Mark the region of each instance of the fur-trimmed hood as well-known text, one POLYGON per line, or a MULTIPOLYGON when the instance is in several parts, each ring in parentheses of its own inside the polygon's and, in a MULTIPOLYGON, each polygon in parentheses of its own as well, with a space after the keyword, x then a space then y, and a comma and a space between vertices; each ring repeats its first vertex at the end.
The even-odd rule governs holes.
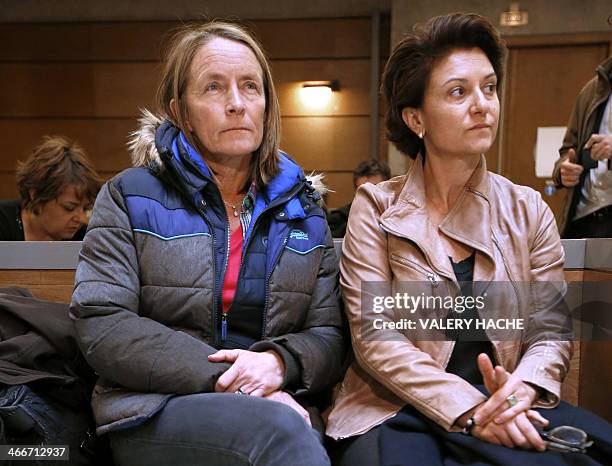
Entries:
POLYGON ((157 116, 148 110, 143 108, 139 121, 139 128, 130 134, 130 138, 128 142, 128 148, 131 154, 132 164, 135 167, 144 167, 152 165, 151 164, 162 167, 162 161, 155 144, 155 136, 157 128, 162 124, 163 118, 157 116))
MULTIPOLYGON (((139 128, 130 134, 130 138, 128 142, 128 148, 131 154, 132 166, 137 167, 154 167, 159 170, 163 169, 163 164, 155 143, 155 137, 157 129, 165 120, 161 117, 154 114, 147 109, 142 109, 140 118, 138 120, 139 124, 139 128)), ((329 188, 324 184, 325 174, 312 172, 305 177, 314 188, 322 196, 330 192, 329 188)))

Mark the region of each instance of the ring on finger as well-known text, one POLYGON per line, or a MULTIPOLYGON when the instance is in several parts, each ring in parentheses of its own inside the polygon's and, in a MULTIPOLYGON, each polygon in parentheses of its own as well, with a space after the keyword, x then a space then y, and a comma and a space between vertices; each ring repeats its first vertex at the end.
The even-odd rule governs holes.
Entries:
POLYGON ((513 407, 521 401, 513 392, 512 394, 507 397, 506 400, 511 408, 513 407))
POLYGON ((245 392, 242 388, 238 388, 235 392, 236 394, 245 395, 249 395, 249 393, 245 392))

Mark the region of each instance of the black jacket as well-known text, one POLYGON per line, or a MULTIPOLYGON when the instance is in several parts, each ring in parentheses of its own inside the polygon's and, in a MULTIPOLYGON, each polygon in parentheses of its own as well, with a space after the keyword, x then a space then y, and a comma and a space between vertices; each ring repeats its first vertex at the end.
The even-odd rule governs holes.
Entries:
MULTIPOLYGON (((97 443, 93 435, 93 416, 90 409, 90 394, 95 378, 93 370, 85 363, 76 343, 73 327, 68 315, 68 305, 35 299, 27 290, 16 288, 0 289, 0 443, 15 445, 68 445, 70 449, 70 464, 78 465, 111 464, 108 450, 103 442, 97 443)), ((14 463, 19 465, 40 464, 36 460, 14 463)), ((53 461, 47 464, 65 464, 53 461)))

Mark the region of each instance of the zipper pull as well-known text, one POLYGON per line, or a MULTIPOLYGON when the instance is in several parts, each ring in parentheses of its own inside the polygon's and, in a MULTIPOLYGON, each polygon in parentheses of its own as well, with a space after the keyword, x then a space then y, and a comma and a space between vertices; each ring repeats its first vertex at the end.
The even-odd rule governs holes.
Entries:
POLYGON ((222 342, 227 340, 227 313, 223 312, 222 314, 221 329, 221 338, 222 342))
POLYGON ((434 274, 429 274, 428 277, 430 281, 432 286, 435 287, 439 284, 438 283, 437 276, 434 274))

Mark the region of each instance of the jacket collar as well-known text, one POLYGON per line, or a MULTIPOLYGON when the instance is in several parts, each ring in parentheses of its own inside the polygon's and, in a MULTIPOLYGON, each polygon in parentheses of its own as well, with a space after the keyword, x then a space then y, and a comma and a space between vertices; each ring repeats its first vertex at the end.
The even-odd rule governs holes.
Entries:
MULTIPOLYGON (((197 196, 209 183, 214 183, 211 173, 205 162, 198 152, 192 147, 182 132, 166 119, 157 129, 155 136, 155 144, 164 164, 172 167, 173 171, 179 176, 192 198, 197 196)), ((306 179, 301 169, 288 155, 281 151, 279 155, 279 174, 269 181, 263 190, 258 191, 254 209, 253 219, 269 206, 284 204, 285 213, 282 217, 287 219, 304 218, 305 214, 301 203, 296 196, 299 188, 306 183, 306 179)))
MULTIPOLYGON (((479 163, 463 189, 455 205, 439 225, 439 229, 448 236, 481 252, 484 256, 477 255, 474 277, 474 281, 487 279, 493 272, 492 212, 488 196, 490 185, 484 154, 482 155, 479 163)), ((426 204, 423 168, 423 158, 419 155, 412 165, 405 183, 396 200, 381 216, 381 225, 385 230, 406 238, 417 244, 437 272, 452 279, 455 277, 445 248, 429 220, 426 204)))
MULTIPOLYGON (((597 76, 597 84, 594 96, 590 103, 587 114, 588 115, 594 114, 599 106, 609 98, 612 86, 612 56, 611 56, 599 65, 596 70, 597 76)), ((584 124, 587 124, 588 118, 584 120, 584 124)))
POLYGON ((612 56, 610 56, 600 64, 597 68, 597 72, 600 76, 608 81, 608 83, 612 82, 612 56))

